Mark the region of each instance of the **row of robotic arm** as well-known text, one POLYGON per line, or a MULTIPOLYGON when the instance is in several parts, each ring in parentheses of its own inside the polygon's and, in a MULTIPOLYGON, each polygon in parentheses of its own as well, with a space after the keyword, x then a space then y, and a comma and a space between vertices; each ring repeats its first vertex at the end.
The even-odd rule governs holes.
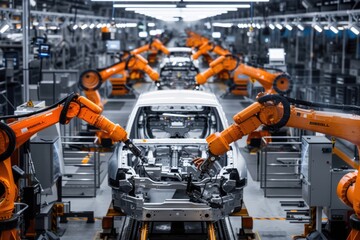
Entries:
POLYGON ((112 75, 120 73, 126 74, 126 70, 140 70, 144 72, 154 81, 159 81, 159 74, 149 65, 147 60, 140 55, 142 53, 154 49, 161 51, 167 55, 171 52, 157 39, 153 39, 151 42, 139 48, 133 50, 128 54, 126 54, 120 58, 120 62, 106 68, 99 70, 88 70, 82 73, 80 77, 79 84, 80 89, 84 91, 86 97, 95 103, 103 109, 103 105, 98 90, 104 82, 108 80, 112 75))
MULTIPOLYGON (((233 55, 227 50, 203 37, 192 32, 193 37, 189 37, 187 43, 189 46, 198 47, 198 51, 193 54, 191 58, 196 59, 210 51, 220 55, 217 59, 211 61, 208 69, 200 73, 196 77, 196 84, 200 85, 206 83, 209 78, 224 71, 235 71, 235 75, 240 73, 248 76, 252 79, 256 80, 263 86, 266 93, 275 93, 273 92, 284 94, 291 91, 291 80, 288 74, 282 72, 278 73, 271 73, 263 69, 254 67, 241 63, 238 57, 233 55)), ((119 62, 109 67, 99 70, 88 70, 82 73, 80 77, 79 84, 80 89, 84 91, 86 97, 88 98, 101 108, 103 108, 101 97, 98 91, 102 84, 115 74, 123 72, 123 73, 127 70, 140 70, 145 72, 153 81, 158 82, 160 81, 160 76, 148 63, 140 54, 151 49, 156 49, 168 55, 169 51, 159 40, 155 39, 150 42, 150 43, 138 48, 123 56, 122 57, 119 62)))
POLYGON ((200 85, 206 83, 209 78, 220 73, 225 70, 228 71, 235 71, 235 74, 241 74, 246 75, 252 79, 258 81, 263 87, 265 93, 275 93, 286 94, 291 91, 291 80, 289 75, 283 72, 272 73, 264 69, 247 65, 241 62, 239 58, 226 49, 218 45, 206 38, 194 32, 188 31, 187 46, 197 49, 197 50, 192 56, 193 59, 197 59, 201 56, 212 52, 220 56, 209 63, 209 68, 196 76, 196 83, 200 85))
MULTIPOLYGON (((208 155, 206 159, 198 158, 193 162, 204 175, 219 157, 230 149, 229 144, 256 130, 259 126, 264 125, 276 129, 286 126, 319 132, 350 141, 360 150, 360 116, 357 115, 309 110, 296 107, 290 99, 274 93, 274 83, 279 90, 286 91, 289 85, 288 78, 278 74, 272 74, 260 69, 254 69, 248 66, 242 66, 245 72, 259 81, 263 80, 265 92, 259 95, 257 101, 237 114, 233 117, 234 123, 221 132, 212 134, 206 138, 208 145, 208 155)), ((41 130, 57 123, 66 124, 76 117, 81 119, 108 133, 112 140, 124 142, 133 154, 146 163, 146 159, 138 148, 128 139, 126 131, 120 126, 112 122, 101 114, 102 109, 97 103, 73 93, 68 97, 45 111, 36 113, 29 116, 19 116, 23 118, 8 124, 0 122, 0 180, 2 201, 0 201, 0 221, 13 219, 14 203, 17 197, 17 190, 10 158, 14 151, 36 133, 41 130)), ((359 175, 355 172, 344 176, 340 182, 337 191, 340 198, 348 205, 354 209, 356 216, 360 216, 360 182, 359 175)), ((232 55, 224 55, 215 61, 208 71, 202 74, 205 78, 223 69, 233 69, 240 66, 232 55)), ((110 76, 112 70, 103 71, 96 76, 99 78, 89 76, 90 86, 96 86, 99 79, 104 79, 110 76)), ((126 64, 132 66, 141 66, 145 69, 146 64, 135 56, 133 61, 126 64)), ((0 239, 17 239, 8 237, 16 232, 4 230, 0 239)), ((126 68, 124 64, 119 69, 126 68)), ((3 116, 0 120, 5 120, 3 116)))

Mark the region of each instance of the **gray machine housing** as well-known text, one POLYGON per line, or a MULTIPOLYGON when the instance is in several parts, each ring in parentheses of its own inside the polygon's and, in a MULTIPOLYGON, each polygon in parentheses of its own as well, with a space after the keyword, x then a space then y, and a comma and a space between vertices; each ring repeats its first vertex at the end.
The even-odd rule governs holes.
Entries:
POLYGON ((341 178, 346 174, 355 170, 350 168, 350 166, 346 166, 342 160, 332 156, 332 142, 324 136, 303 136, 302 141, 302 155, 301 172, 303 177, 302 192, 303 199, 309 206, 316 207, 324 207, 324 211, 330 221, 344 221, 347 217, 351 209, 342 202, 338 197, 336 192, 337 186, 341 178))
POLYGON ((301 172, 303 177, 302 186, 302 195, 305 202, 310 206, 316 207, 317 206, 330 206, 331 201, 329 195, 325 193, 331 193, 331 176, 330 172, 332 167, 331 165, 332 151, 332 144, 330 140, 323 136, 303 136, 302 141, 301 168, 301 172))

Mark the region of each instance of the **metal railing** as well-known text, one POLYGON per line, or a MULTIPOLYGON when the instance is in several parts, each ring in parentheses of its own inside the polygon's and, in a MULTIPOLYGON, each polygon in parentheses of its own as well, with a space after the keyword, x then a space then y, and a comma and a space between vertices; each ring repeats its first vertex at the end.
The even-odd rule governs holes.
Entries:
POLYGON ((264 191, 264 197, 301 197, 301 181, 300 177, 301 175, 300 171, 301 163, 301 144, 300 137, 291 137, 275 136, 271 137, 267 136, 262 138, 261 148, 259 155, 260 173, 259 171, 260 181, 260 186, 264 191))
POLYGON ((97 188, 99 188, 102 180, 100 176, 102 171, 106 170, 106 167, 102 166, 103 163, 100 156, 101 148, 96 144, 97 138, 90 136, 64 136, 62 139, 65 170, 62 180, 63 184, 63 197, 95 197, 96 195, 97 188), (91 139, 94 141, 87 141, 91 139))

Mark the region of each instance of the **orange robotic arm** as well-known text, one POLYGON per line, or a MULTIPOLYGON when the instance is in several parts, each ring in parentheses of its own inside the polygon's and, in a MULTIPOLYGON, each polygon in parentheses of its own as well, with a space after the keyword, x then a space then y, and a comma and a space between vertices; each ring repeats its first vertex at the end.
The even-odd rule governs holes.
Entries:
POLYGON ((267 93, 276 93, 285 94, 290 92, 291 90, 291 80, 289 75, 283 72, 273 73, 271 73, 263 69, 259 68, 252 67, 241 63, 235 71, 235 74, 243 74, 248 76, 256 80, 264 87, 264 91, 267 93))
POLYGON ((194 59, 198 59, 200 56, 208 53, 208 51, 211 51, 217 54, 218 55, 222 56, 230 54, 230 52, 222 47, 211 42, 207 42, 200 46, 200 47, 198 51, 192 55, 193 60, 194 59))
POLYGON ((131 51, 130 53, 133 55, 142 53, 151 49, 156 49, 160 51, 161 51, 167 55, 171 54, 170 53, 170 51, 164 46, 160 40, 156 39, 154 39, 148 44, 136 49, 131 51))
POLYGON ((79 88, 85 92, 86 97, 103 109, 103 106, 101 102, 101 98, 98 90, 101 86, 103 82, 113 75, 122 71, 126 69, 134 69, 141 70, 148 74, 151 79, 155 81, 159 81, 159 74, 153 69, 148 65, 148 61, 138 54, 134 54, 127 57, 126 61, 122 61, 102 70, 98 71, 94 70, 88 70, 82 73, 79 80, 79 88))
MULTIPOLYGON (((147 160, 143 157, 140 150, 128 139, 126 131, 119 125, 112 122, 101 114, 102 109, 86 98, 76 94, 72 94, 64 100, 60 101, 58 105, 40 113, 32 113, 32 116, 18 120, 7 125, 0 122, 0 191, 1 196, 0 207, 0 226, 3 221, 17 221, 17 217, 13 216, 14 203, 17 197, 17 190, 13 175, 10 157, 14 151, 28 140, 36 133, 59 122, 66 125, 72 118, 77 117, 106 132, 113 141, 121 141, 137 156, 143 161, 147 160)), ((0 234, 0 240, 17 239, 15 227, 11 229, 7 229, 0 234)))
POLYGON ((264 88, 266 93, 276 93, 285 94, 291 91, 291 83, 290 76, 287 74, 282 72, 280 73, 271 73, 263 69, 259 68, 252 67, 244 64, 239 64, 239 60, 235 56, 231 55, 227 55, 219 57, 210 64, 210 68, 196 76, 196 81, 198 84, 202 84, 206 83, 207 79, 215 75, 223 70, 228 70, 230 71, 235 70, 236 74, 243 74, 257 80, 264 88))
POLYGON ((195 48, 199 47, 204 44, 210 41, 208 40, 210 39, 208 39, 197 34, 196 34, 189 36, 186 41, 186 46, 195 48))
MULTIPOLYGON (((219 156, 225 153, 230 149, 229 144, 240 139, 245 135, 249 134, 263 124, 273 128, 279 128, 286 126, 318 132, 344 139, 356 145, 360 152, 360 116, 351 114, 347 114, 332 112, 326 112, 310 110, 298 108, 290 104, 287 98, 279 95, 270 95, 261 96, 256 103, 254 103, 237 114, 233 118, 235 123, 220 133, 214 133, 207 137, 209 155, 206 160, 198 158, 194 160, 195 165, 205 174, 219 156)), ((360 215, 360 175, 356 172, 345 175, 340 182, 337 189, 338 196, 343 202, 353 208, 355 213, 350 220, 354 222, 350 240, 359 238, 352 237, 360 233, 360 220, 358 218, 360 215), (354 230, 354 226, 359 227, 359 229, 354 230)))
POLYGON ((221 56, 219 57, 215 60, 210 63, 209 67, 210 68, 205 71, 196 75, 196 83, 198 84, 202 84, 206 83, 207 79, 215 75, 224 70, 226 70, 231 71, 236 69, 239 63, 239 59, 232 55, 224 55, 226 56, 221 56))

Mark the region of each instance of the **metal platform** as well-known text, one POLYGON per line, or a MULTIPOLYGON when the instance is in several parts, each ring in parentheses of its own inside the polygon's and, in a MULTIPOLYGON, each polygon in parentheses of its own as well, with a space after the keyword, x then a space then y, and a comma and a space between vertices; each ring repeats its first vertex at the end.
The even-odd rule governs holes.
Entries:
POLYGON ((257 235, 252 231, 253 221, 244 207, 238 212, 217 222, 184 222, 180 221, 164 222, 141 222, 130 218, 115 210, 110 206, 107 215, 102 220, 103 231, 97 234, 94 239, 112 239, 116 240, 120 239, 135 240, 161 240, 170 238, 173 240, 181 239, 196 240, 227 240, 250 239, 259 239, 257 235))

